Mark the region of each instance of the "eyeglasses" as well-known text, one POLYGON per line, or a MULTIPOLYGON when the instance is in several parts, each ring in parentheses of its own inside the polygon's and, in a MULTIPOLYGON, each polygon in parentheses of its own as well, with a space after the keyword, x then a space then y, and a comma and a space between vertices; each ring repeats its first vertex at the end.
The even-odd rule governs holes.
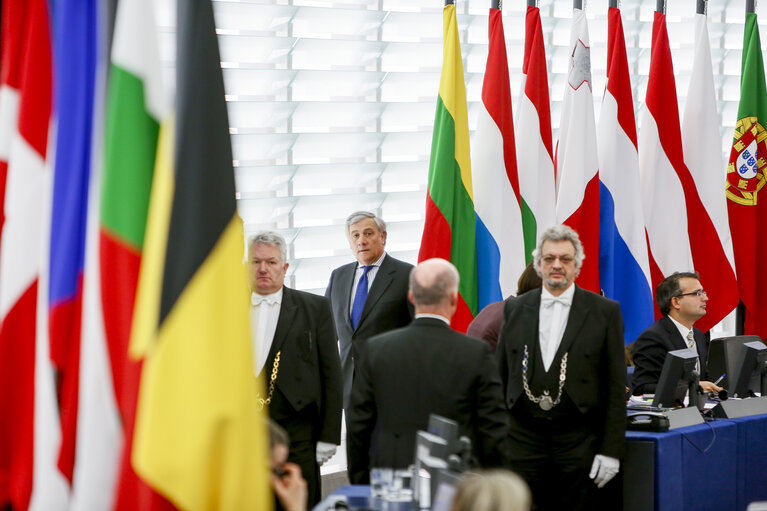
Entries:
POLYGON ((544 255, 542 258, 543 262, 547 264, 553 264, 558 258, 562 264, 566 265, 570 264, 574 262, 574 257, 569 255, 558 256, 552 255, 544 255))
POLYGON ((675 296, 678 297, 689 296, 693 296, 700 297, 704 295, 707 295, 707 293, 704 289, 701 289, 694 291, 677 295, 675 296))

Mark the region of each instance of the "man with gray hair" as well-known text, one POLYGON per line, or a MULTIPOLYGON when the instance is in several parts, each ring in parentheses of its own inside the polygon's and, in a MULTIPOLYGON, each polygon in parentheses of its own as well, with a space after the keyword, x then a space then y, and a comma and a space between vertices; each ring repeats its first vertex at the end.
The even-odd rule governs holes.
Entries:
POLYGON ((557 225, 544 231, 534 252, 534 265, 543 281, 543 286, 507 302, 497 351, 499 368, 510 415, 510 468, 523 476, 531 487, 535 509, 598 510, 602 496, 599 491, 618 471, 624 443, 626 406, 625 401, 626 368, 624 358, 623 321, 618 303, 582 289, 574 284, 585 256, 577 232, 564 225, 557 225))
POLYGON ((372 337, 361 350, 347 415, 347 455, 350 481, 355 484, 369 483, 369 469, 377 467, 405 468, 413 462, 416 432, 427 429, 430 414, 437 414, 456 421, 462 434, 470 437, 476 459, 484 466, 502 466, 506 461, 508 414, 504 405, 501 385, 493 355, 487 343, 451 330, 449 325, 458 303, 459 276, 455 266, 443 259, 430 259, 419 264, 410 275, 409 299, 415 304, 415 319, 409 326, 372 337))
POLYGON ((249 271, 252 294, 251 320, 253 339, 254 371, 265 376, 265 393, 259 397, 259 405, 268 407, 269 417, 287 431, 292 442, 288 461, 299 465, 308 489, 308 509, 320 501, 320 474, 318 465, 330 458, 340 443, 342 403, 342 377, 331 310, 328 301, 324 297, 284 287, 284 280, 288 269, 286 243, 282 236, 275 232, 263 231, 248 239, 249 271))
POLYGON ((386 224, 382 219, 370 212, 358 211, 350 215, 346 221, 346 231, 350 247, 357 261, 337 268, 332 273, 325 294, 331 303, 336 327, 344 381, 343 403, 347 409, 351 391, 355 362, 360 344, 370 337, 409 324, 413 317, 413 309, 407 298, 408 275, 414 266, 389 256, 384 250, 387 237, 386 224))

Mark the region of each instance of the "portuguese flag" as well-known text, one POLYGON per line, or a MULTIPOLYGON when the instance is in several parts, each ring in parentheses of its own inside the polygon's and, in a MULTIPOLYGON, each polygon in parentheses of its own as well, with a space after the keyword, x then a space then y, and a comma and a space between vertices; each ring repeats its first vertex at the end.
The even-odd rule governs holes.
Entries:
POLYGON ((253 375, 247 278, 243 262, 243 225, 236 212, 233 165, 218 45, 210 0, 179 0, 177 16, 175 134, 162 128, 151 198, 130 351, 143 359, 131 460, 139 477, 179 509, 271 509, 273 499, 269 486, 266 425, 256 407, 258 381, 253 375))
POLYGON ((465 332, 469 324, 478 311, 476 246, 476 217, 473 203, 466 96, 459 38, 454 4, 447 4, 443 10, 444 36, 443 64, 433 132, 426 203, 425 224, 418 258, 419 262, 431 258, 439 257, 451 261, 459 271, 460 277, 458 309, 452 319, 451 326, 458 331, 465 332))
POLYGON ((767 280, 761 260, 767 249, 767 234, 763 228, 767 217, 767 189, 763 189, 765 182, 765 167, 767 163, 767 130, 767 92, 757 19, 756 13, 746 13, 742 59, 741 95, 731 154, 727 172, 726 192, 730 227, 732 237, 739 292, 745 308, 744 334, 753 334, 765 339, 767 335, 767 298, 764 294, 764 287, 767 280))

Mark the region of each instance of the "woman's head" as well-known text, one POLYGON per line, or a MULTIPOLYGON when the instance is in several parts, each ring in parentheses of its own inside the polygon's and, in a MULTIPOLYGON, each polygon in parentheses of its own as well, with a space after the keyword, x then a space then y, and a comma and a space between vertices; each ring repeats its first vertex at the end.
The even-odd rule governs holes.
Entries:
POLYGON ((522 478, 512 472, 505 470, 487 470, 467 473, 459 484, 457 492, 450 511, 531 511, 531 495, 528 487, 522 478))

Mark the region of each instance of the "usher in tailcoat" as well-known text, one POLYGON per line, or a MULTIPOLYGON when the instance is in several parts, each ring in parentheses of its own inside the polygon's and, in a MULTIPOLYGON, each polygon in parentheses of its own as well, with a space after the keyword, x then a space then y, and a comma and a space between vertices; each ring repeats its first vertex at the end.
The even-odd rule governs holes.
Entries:
MULTIPOLYGON (((632 383, 632 394, 654 393, 668 352, 687 348, 686 340, 682 336, 677 327, 668 316, 664 316, 642 332, 633 345, 633 360, 635 367, 632 383)), ((708 344, 701 329, 693 328, 694 335, 700 362, 700 380, 708 380, 707 369, 707 362, 708 344)))
MULTIPOLYGON (((626 375, 622 317, 618 303, 582 289, 576 286, 566 326, 557 355, 568 353, 567 373, 563 391, 581 413, 593 419, 597 441, 595 453, 620 459, 624 442, 626 415, 625 391, 626 375)), ((531 350, 539 350, 539 312, 541 300, 541 287, 508 301, 505 306, 504 321, 497 350, 500 375, 504 385, 506 404, 514 416, 516 404, 527 398, 523 389, 522 366, 525 345, 531 350)))
POLYGON ((325 296, 330 300, 333 312, 333 318, 336 326, 343 376, 343 398, 344 408, 348 406, 354 372, 354 365, 361 343, 372 336, 407 325, 413 320, 414 310, 407 297, 409 276, 413 266, 386 254, 369 290, 359 322, 356 329, 352 329, 350 314, 352 288, 358 263, 354 262, 337 268, 332 272, 325 296))

